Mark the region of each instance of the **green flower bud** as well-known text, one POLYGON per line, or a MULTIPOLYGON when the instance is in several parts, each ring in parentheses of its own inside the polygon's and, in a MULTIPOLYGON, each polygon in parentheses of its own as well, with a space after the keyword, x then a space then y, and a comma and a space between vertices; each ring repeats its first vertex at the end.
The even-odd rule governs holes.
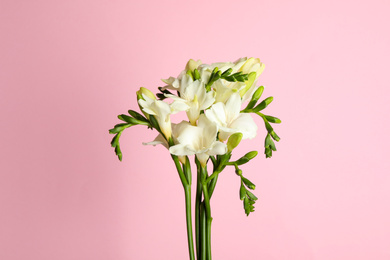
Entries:
POLYGON ((152 99, 156 99, 155 95, 149 90, 147 88, 141 87, 139 91, 136 92, 137 96, 137 100, 141 99, 145 99, 142 96, 142 94, 147 96, 152 99))
POLYGON ((194 80, 199 80, 200 79, 200 75, 198 70, 196 69, 195 68, 193 72, 194 80))
POLYGON ((258 153, 257 151, 250 151, 252 152, 248 152, 248 153, 243 156, 247 158, 250 160, 256 157, 258 153))
POLYGON ((230 153, 234 148, 238 146, 238 145, 241 141, 243 136, 243 134, 238 132, 239 133, 235 133, 230 136, 227 143, 227 148, 230 153))
POLYGON ((258 112, 264 109, 273 101, 273 97, 269 97, 264 100, 258 105, 254 108, 253 107, 253 112, 258 112))
POLYGON ((252 97, 251 101, 250 101, 245 109, 249 109, 253 108, 256 104, 257 102, 260 98, 264 90, 264 86, 260 86, 255 92, 252 96, 252 97))
POLYGON ((240 96, 243 97, 246 92, 251 88, 253 84, 256 79, 256 74, 255 72, 251 72, 250 74, 249 72, 248 78, 245 82, 246 86, 241 90, 240 91, 240 96))
POLYGON ((243 200, 246 196, 246 190, 244 186, 244 185, 241 184, 239 193, 240 195, 240 200, 243 200))
POLYGON ((255 188, 255 185, 250 181, 247 179, 243 177, 242 176, 242 180, 247 187, 252 190, 256 189, 255 188))

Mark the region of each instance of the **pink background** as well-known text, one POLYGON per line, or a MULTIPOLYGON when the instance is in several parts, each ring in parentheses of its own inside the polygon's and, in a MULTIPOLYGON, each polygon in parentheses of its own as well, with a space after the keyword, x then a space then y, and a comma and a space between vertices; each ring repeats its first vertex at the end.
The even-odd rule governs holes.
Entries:
MULTIPOLYGON (((266 160, 263 155, 244 167, 244 174, 257 184, 256 194, 259 198, 255 213, 246 218, 238 196, 239 180, 230 168, 221 176, 212 201, 213 218, 213 259, 318 260, 372 259, 381 260, 390 259, 390 165, 389 161, 390 133, 389 111, 390 5, 388 1, 151 1, 52 1, 46 0, 30 1, 0 0, 0 13, 0 259, 8 260, 58 260, 187 259, 183 190, 169 155, 163 147, 144 147, 141 142, 153 140, 155 133, 138 126, 127 130, 122 138, 123 162, 119 162, 109 144, 111 137, 107 130, 118 122, 115 116, 137 107, 134 93, 141 85, 155 90, 161 84, 160 79, 175 76, 182 70, 189 58, 200 59, 204 62, 232 61, 245 56, 259 57, 267 65, 259 83, 267 86, 264 95, 276 98, 266 112, 281 118, 283 123, 275 128, 282 139, 273 158, 266 160)), ((262 153, 265 130, 261 127, 257 138, 243 143, 235 157, 249 150, 257 149, 262 153)))

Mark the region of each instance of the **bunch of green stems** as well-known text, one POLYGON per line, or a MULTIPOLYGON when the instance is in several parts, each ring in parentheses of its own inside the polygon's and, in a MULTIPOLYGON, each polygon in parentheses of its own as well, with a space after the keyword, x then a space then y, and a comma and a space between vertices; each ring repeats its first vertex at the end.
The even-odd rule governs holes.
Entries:
POLYGON ((211 247, 211 227, 213 218, 212 218, 210 201, 214 191, 218 178, 219 173, 225 168, 227 163, 231 156, 231 151, 223 155, 210 156, 213 165, 213 169, 210 175, 208 174, 207 165, 203 166, 195 156, 195 163, 197 167, 195 204, 195 237, 196 253, 194 248, 191 201, 191 189, 192 179, 191 166, 189 158, 185 156, 185 160, 180 160, 176 155, 171 155, 174 161, 184 189, 185 197, 186 221, 189 256, 191 260, 212 260, 211 247), (185 161, 182 163, 179 161, 185 161))

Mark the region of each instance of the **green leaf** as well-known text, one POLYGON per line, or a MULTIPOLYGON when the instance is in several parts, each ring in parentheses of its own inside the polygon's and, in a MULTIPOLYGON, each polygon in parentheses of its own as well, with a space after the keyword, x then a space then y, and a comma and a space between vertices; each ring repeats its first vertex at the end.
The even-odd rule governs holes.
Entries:
POLYGON ((258 112, 264 109, 273 101, 273 97, 269 97, 264 100, 258 105, 254 108, 251 110, 254 112, 258 112))

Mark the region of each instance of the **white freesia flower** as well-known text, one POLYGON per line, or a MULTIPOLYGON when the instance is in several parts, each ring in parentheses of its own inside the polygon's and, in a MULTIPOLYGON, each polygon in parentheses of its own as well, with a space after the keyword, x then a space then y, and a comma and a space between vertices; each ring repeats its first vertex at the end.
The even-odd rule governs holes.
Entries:
POLYGON ((181 132, 177 137, 178 144, 174 145, 169 148, 170 153, 179 156, 183 156, 196 155, 202 166, 205 166, 210 155, 218 155, 225 154, 227 150, 226 144, 216 140, 218 130, 215 124, 211 123, 204 115, 199 116, 198 126, 188 125, 183 125, 181 132))
POLYGON ((180 83, 183 76, 186 75, 186 71, 182 71, 177 78, 173 77, 169 77, 168 79, 163 79, 161 80, 168 85, 165 86, 161 88, 163 89, 178 90, 180 87, 180 83))
POLYGON ((226 103, 219 102, 215 104, 209 109, 204 112, 207 118, 218 126, 219 130, 219 139, 223 141, 228 139, 229 136, 234 133, 239 132, 243 134, 243 139, 251 139, 255 137, 257 132, 257 126, 253 120, 250 114, 244 113, 240 113, 241 105, 241 98, 238 92, 232 94, 226 103))
MULTIPOLYGON (((186 121, 183 121, 178 124, 173 123, 171 124, 172 128, 172 136, 173 142, 174 144, 178 144, 179 142, 177 139, 178 135, 179 137, 181 133, 186 126, 190 125, 190 123, 186 121)), ((160 134, 158 134, 156 138, 152 141, 151 142, 143 143, 145 145, 151 145, 155 146, 159 144, 163 145, 165 148, 169 149, 169 145, 166 139, 160 134)))
POLYGON ((215 88, 216 94, 215 101, 225 103, 232 94, 235 93, 239 92, 247 86, 244 82, 229 82, 225 80, 221 79, 218 79, 213 85, 214 90, 215 88))
POLYGON ((142 94, 143 99, 139 99, 138 102, 144 112, 150 115, 154 115, 164 136, 168 139, 171 137, 171 132, 172 134, 170 115, 172 113, 170 105, 166 103, 163 101, 154 99, 144 94, 142 94))
POLYGON ((192 125, 196 125, 196 121, 199 119, 200 111, 205 109, 211 106, 215 102, 214 95, 214 91, 206 92, 205 86, 203 82, 199 80, 193 80, 189 75, 184 75, 182 78, 179 90, 180 94, 180 97, 170 94, 166 94, 165 96, 173 99, 174 101, 171 106, 173 110, 178 111, 186 110, 189 119, 192 125))
MULTIPOLYGON (((172 136, 173 142, 174 144, 178 144, 179 142, 177 139, 178 135, 179 137, 181 133, 186 126, 190 125, 189 122, 185 121, 183 121, 178 124, 172 123, 172 136)), ((143 145, 151 145, 155 146, 159 144, 163 145, 163 146, 169 150, 169 145, 166 139, 160 134, 158 134, 156 138, 152 141, 147 143, 143 142, 143 145)), ((185 157, 183 156, 178 156, 180 161, 183 163, 185 163, 185 157)))

